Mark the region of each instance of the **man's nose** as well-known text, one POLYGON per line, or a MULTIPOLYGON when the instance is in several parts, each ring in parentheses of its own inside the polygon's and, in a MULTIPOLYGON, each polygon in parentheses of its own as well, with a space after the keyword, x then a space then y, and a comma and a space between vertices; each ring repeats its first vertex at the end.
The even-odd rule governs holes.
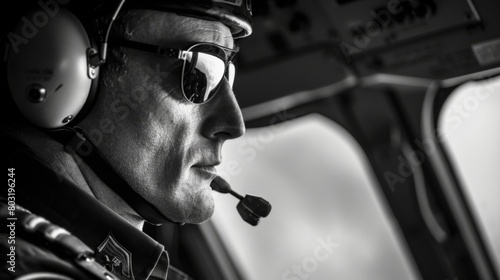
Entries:
POLYGON ((233 92, 227 81, 223 81, 223 83, 219 89, 219 91, 214 98, 204 105, 205 122, 203 134, 208 138, 214 139, 217 138, 221 138, 225 140, 241 137, 245 132, 245 127, 241 111, 233 92))

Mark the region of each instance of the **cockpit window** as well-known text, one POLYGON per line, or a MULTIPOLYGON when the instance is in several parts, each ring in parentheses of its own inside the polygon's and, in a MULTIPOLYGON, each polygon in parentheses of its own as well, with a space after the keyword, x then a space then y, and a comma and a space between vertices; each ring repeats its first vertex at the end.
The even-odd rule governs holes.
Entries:
POLYGON ((420 279, 406 244, 381 192, 379 186, 363 152, 352 136, 338 124, 319 115, 312 114, 295 120, 272 126, 248 130, 244 137, 228 142, 223 151, 224 162, 217 170, 241 194, 252 193, 265 197, 273 206, 272 212, 255 227, 244 223, 235 210, 237 201, 222 195, 216 195, 216 209, 212 222, 225 245, 231 258, 245 279, 251 280, 264 279, 381 279, 420 279))
POLYGON ((457 88, 445 102, 441 111, 438 122, 438 129, 442 133, 443 145, 450 160, 478 226, 494 264, 496 264, 497 272, 500 276, 500 224, 498 220, 500 209, 500 145, 500 76, 480 81, 466 83, 457 88))

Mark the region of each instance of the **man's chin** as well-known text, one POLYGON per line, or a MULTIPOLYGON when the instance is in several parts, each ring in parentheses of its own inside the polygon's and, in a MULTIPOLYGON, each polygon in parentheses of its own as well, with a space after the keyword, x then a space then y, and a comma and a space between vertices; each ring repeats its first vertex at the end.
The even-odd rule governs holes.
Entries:
POLYGON ((212 205, 212 207, 208 209, 204 209, 203 211, 197 211, 193 213, 191 213, 191 215, 182 221, 182 223, 193 224, 200 224, 209 220, 212 216, 214 212, 214 208, 212 205))
POLYGON ((184 211, 184 215, 180 215, 183 217, 178 217, 180 223, 195 224, 199 224, 205 222, 211 218, 214 212, 215 204, 211 189, 209 191, 205 191, 197 197, 196 201, 191 205, 191 207, 187 205, 183 205, 184 211))
POLYGON ((199 203, 196 204, 193 209, 192 216, 189 223, 197 224, 202 223, 210 219, 214 213, 215 204, 211 189, 208 191, 204 192, 203 196, 199 197, 199 203))
POLYGON ((200 224, 205 222, 209 220, 212 216, 214 212, 212 208, 211 210, 204 213, 202 214, 204 215, 197 215, 197 216, 192 218, 190 221, 189 221, 185 223, 194 224, 200 224))

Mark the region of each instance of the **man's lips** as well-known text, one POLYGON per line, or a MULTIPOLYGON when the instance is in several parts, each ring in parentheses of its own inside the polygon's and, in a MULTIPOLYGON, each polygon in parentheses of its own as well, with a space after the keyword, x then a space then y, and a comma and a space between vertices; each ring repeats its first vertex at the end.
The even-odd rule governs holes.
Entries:
POLYGON ((208 165, 201 166, 199 165, 195 165, 191 168, 194 168, 195 172, 203 178, 209 180, 213 180, 217 175, 217 171, 215 167, 216 166, 208 165))

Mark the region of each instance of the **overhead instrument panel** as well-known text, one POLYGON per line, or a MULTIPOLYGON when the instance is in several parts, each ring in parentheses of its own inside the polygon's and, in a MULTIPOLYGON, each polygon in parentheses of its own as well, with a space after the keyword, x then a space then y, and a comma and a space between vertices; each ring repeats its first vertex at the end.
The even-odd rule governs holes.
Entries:
POLYGON ((475 72, 500 65, 500 32, 496 26, 500 24, 496 11, 500 10, 500 3, 493 1, 394 1, 387 1, 385 7, 377 6, 366 12, 373 18, 367 22, 368 17, 362 15, 347 24, 342 25, 342 15, 334 16, 335 26, 343 26, 340 30, 347 33, 341 35, 343 39, 339 46, 342 53, 358 72, 362 76, 380 72, 401 75, 437 79, 444 79, 475 72))
POLYGON ((323 89, 328 90, 329 85, 340 82, 344 83, 348 76, 359 78, 381 73, 431 79, 446 79, 500 66, 500 2, 493 0, 274 0, 270 1, 254 1, 254 34, 241 42, 240 74, 235 85, 243 108, 282 97, 293 93, 323 89))
POLYGON ((460 0, 441 1, 437 0, 420 0, 406 1, 396 0, 374 1, 330 1, 322 0, 332 24, 337 28, 342 39, 340 46, 345 54, 352 53, 353 55, 372 52, 386 47, 390 47, 413 40, 418 40, 424 37, 450 31, 454 29, 477 25, 481 20, 476 8, 472 1, 460 0))

